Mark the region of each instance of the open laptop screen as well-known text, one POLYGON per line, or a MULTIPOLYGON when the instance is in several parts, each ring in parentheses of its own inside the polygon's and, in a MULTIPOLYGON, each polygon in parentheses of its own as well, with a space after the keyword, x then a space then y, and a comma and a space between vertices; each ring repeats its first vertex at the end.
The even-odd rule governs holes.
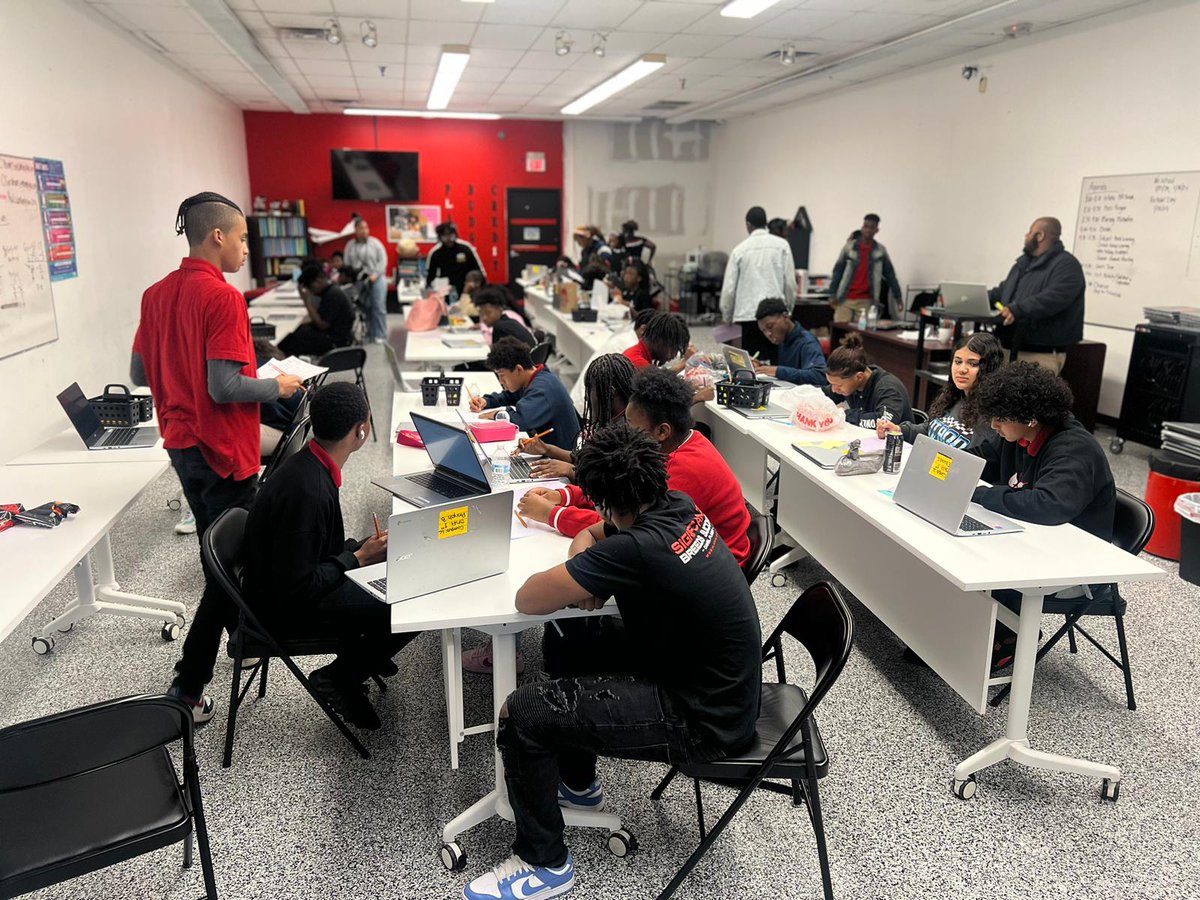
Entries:
POLYGON ((86 442, 90 441, 103 431, 103 426, 98 415, 92 408, 86 397, 77 383, 73 383, 56 397, 82 439, 86 442))
POLYGON ((421 437, 429 456, 435 467, 447 469, 468 480, 486 485, 488 481, 478 458, 475 453, 468 435, 462 430, 425 416, 413 413, 412 418, 415 427, 421 437))

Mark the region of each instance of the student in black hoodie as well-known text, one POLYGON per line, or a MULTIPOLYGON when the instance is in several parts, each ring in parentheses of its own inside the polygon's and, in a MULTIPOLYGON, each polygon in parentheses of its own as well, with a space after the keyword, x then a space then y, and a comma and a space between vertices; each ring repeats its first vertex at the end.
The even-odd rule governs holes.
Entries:
POLYGON ((385 560, 388 533, 361 541, 345 538, 339 498, 343 469, 349 456, 363 446, 370 434, 370 410, 362 390, 350 382, 335 382, 316 390, 308 407, 315 440, 282 464, 260 490, 248 517, 243 545, 243 586, 249 604, 284 635, 333 634, 341 638, 336 660, 309 675, 313 686, 345 719, 360 728, 378 728, 382 724, 366 696, 364 683, 371 675, 396 675, 391 657, 416 635, 390 633, 390 608, 346 579, 345 571, 385 560))
POLYGON ((875 365, 871 365, 859 334, 852 331, 827 358, 825 373, 828 384, 824 390, 833 400, 846 405, 846 423, 874 430, 881 420, 898 423, 913 422, 913 411, 907 390, 897 377, 875 365))
MULTIPOLYGON (((978 387, 977 404, 981 418, 990 420, 995 433, 973 450, 987 461, 982 477, 992 485, 977 487, 972 498, 984 507, 1012 518, 1043 525, 1072 524, 1108 542, 1112 539, 1116 499, 1115 484, 1106 456, 1093 435, 1070 412, 1073 400, 1069 386, 1049 369, 1027 361, 1005 364, 978 387)), ((999 624, 992 663, 997 669, 1010 663, 1016 635, 999 624)), ((1110 591, 1110 585, 1090 585, 1056 592, 1060 599, 1110 591)), ((1016 591, 998 591, 995 599, 1018 611, 1021 597, 1016 591)))

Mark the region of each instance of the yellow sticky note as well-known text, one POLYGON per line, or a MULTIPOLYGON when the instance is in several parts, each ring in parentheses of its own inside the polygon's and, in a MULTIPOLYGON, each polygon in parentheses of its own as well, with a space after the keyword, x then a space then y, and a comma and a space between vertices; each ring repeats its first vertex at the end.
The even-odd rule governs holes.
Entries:
POLYGON ((439 515, 438 536, 439 540, 465 534, 468 532, 469 508, 465 506, 442 511, 439 515))
POLYGON ((951 469, 953 461, 951 457, 938 453, 935 458, 928 474, 940 480, 945 481, 951 469))

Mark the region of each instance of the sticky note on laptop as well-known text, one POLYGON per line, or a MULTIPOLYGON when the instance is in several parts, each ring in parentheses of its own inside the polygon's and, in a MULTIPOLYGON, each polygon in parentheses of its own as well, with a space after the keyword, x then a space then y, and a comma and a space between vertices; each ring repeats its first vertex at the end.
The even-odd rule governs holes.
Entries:
POLYGON ((953 461, 952 458, 940 453, 936 453, 929 474, 933 477, 945 481, 951 469, 953 461))
POLYGON ((438 536, 439 540, 462 535, 468 533, 469 515, 469 507, 465 506, 457 508, 445 510, 439 513, 438 536))

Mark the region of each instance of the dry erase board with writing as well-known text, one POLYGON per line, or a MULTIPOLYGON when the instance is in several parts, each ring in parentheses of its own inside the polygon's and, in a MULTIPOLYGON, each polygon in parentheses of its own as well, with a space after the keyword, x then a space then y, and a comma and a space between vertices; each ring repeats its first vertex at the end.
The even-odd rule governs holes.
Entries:
POLYGON ((1087 177, 1083 179, 1073 252, 1082 264, 1087 282, 1086 320, 1089 324, 1130 329, 1144 320, 1143 306, 1200 305, 1200 171, 1087 177))
POLYGON ((34 163, 32 159, 0 155, 0 359, 58 339, 57 328, 34 163))

